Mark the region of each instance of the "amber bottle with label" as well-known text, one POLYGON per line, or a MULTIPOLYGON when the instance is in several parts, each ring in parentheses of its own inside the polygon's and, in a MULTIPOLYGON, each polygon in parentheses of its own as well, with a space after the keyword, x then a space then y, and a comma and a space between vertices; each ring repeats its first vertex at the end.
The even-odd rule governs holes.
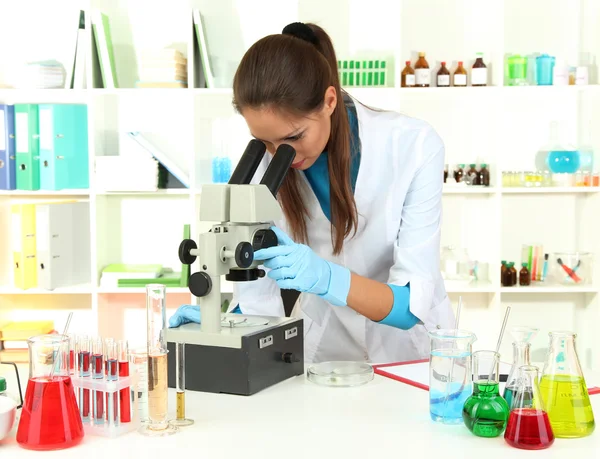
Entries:
POLYGON ((487 68, 483 61, 483 53, 477 53, 477 57, 474 63, 472 68, 471 81, 472 86, 487 86, 487 68))
POLYGON ((411 65, 410 60, 405 62, 406 67, 402 70, 401 79, 401 87, 414 87, 416 83, 415 80, 415 72, 411 65))
POLYGON ((430 87, 430 72, 429 65, 425 57, 425 53, 421 52, 417 61, 415 65, 415 69, 416 87, 430 87))
POLYGON ((464 164, 459 164, 454 171, 454 176, 456 183, 462 182, 464 174, 464 164))
POLYGON ((479 184, 483 186, 490 186, 490 174, 486 164, 481 164, 481 167, 478 174, 479 174, 479 184))
POLYGON ((476 169, 476 164, 469 164, 470 167, 466 174, 469 178, 471 186, 472 185, 480 185, 479 174, 477 170, 476 169))
POLYGON ((446 67, 446 62, 442 62, 441 64, 441 68, 439 70, 437 74, 437 86, 440 87, 450 87, 450 73, 448 69, 446 67))
POLYGON ((520 270, 519 277, 519 285, 524 286, 529 286, 531 281, 531 278, 530 273, 527 267, 527 263, 522 263, 522 269, 520 270))
POLYGON ((466 87, 467 85, 467 72, 465 68, 463 66, 463 62, 459 60, 458 65, 458 66, 453 75, 453 86, 460 87, 466 87))

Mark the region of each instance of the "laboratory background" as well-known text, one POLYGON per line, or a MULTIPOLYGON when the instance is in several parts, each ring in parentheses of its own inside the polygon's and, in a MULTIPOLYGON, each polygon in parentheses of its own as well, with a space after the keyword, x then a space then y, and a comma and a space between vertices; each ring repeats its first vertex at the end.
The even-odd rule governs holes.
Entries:
MULTIPOLYGON (((287 412, 290 427, 316 436, 321 453, 370 451, 343 439, 366 438, 371 450, 390 446, 403 429, 420 443, 442 453, 439 438, 452 458, 481 446, 494 458, 520 449, 575 451, 589 458, 600 446, 591 407, 598 409, 600 378, 600 127, 600 0, 568 0, 20 0, 0 3, 0 364, 0 392, 24 406, 0 405, 0 457, 21 458, 30 449, 62 449, 73 458, 90 445, 116 452, 136 448, 188 448, 200 434, 211 452, 221 448, 253 457, 272 457, 294 433, 274 421, 287 412), (431 331, 431 358, 411 369, 402 365, 379 367, 379 363, 299 370, 255 392, 249 385, 244 395, 217 394, 234 390, 204 387, 202 369, 189 371, 182 342, 166 337, 161 325, 180 305, 196 303, 188 281, 198 266, 183 263, 180 244, 210 230, 212 224, 199 219, 203 193, 229 181, 252 136, 232 104, 232 80, 241 58, 250 45, 296 21, 319 24, 334 41, 341 87, 363 104, 425 120, 435 128, 445 144, 440 270, 457 320, 456 329, 431 331), (551 411, 547 377, 567 375, 556 390, 571 403, 551 411), (45 403, 60 419, 52 432, 32 432, 49 422, 37 410, 24 411, 32 403, 45 403), (264 436, 255 421, 281 436, 263 451, 247 445, 264 436), (60 377, 54 390, 68 399, 42 392, 43 382, 60 377), (487 395, 493 402, 493 413, 485 412, 479 399, 487 395), (147 412, 159 400, 164 413, 147 412), (13 369, 20 372, 21 400, 13 369), (138 434, 161 437, 148 443, 138 434), (163 354, 149 355, 154 344, 163 354)), ((234 287, 223 274, 219 307, 227 311, 234 287)), ((301 335, 301 326, 287 317, 279 325, 289 337, 301 335)), ((293 306, 296 294, 284 292, 287 313, 293 306)), ((232 377, 261 378, 250 371, 232 377)), ((224 321, 220 326, 235 328, 240 324, 224 321)))

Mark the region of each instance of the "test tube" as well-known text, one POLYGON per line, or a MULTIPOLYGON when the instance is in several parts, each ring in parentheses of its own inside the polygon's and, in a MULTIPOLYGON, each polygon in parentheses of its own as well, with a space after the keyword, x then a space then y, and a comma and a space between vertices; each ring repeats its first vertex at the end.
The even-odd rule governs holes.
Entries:
MULTIPOLYGON (((91 343, 88 337, 84 335, 79 337, 78 344, 78 360, 79 376, 82 378, 89 378, 91 375, 90 361, 91 347, 91 343)), ((83 422, 90 422, 90 389, 79 388, 79 402, 81 418, 83 422)))
POLYGON ((177 343, 176 348, 176 418, 169 421, 171 425, 180 426, 188 426, 194 423, 193 419, 186 418, 185 411, 185 343, 177 343))
POLYGON ((69 371, 70 375, 74 375, 76 371, 76 365, 77 341, 77 336, 73 334, 68 334, 69 344, 69 371))
MULTIPOLYGON (((105 372, 107 381, 118 381, 118 354, 117 343, 112 339, 107 339, 105 342, 105 349, 104 353, 105 357, 105 372)), ((106 393, 106 419, 109 425, 117 423, 119 410, 118 393, 115 392, 111 394, 106 393)))
MULTIPOLYGON (((129 363, 128 340, 121 340, 117 342, 118 364, 118 378, 129 377, 129 363)), ((120 390, 119 395, 119 422, 123 423, 127 423, 131 422, 131 392, 129 387, 120 390)))
POLYGON ((139 419, 142 424, 148 422, 148 370, 147 347, 139 348, 131 350, 131 364, 133 369, 133 373, 136 375, 135 382, 135 386, 132 390, 132 394, 134 407, 137 401, 137 408, 139 419))
POLYGON ((161 436, 170 435, 178 431, 177 427, 172 425, 167 421, 168 403, 167 357, 167 348, 164 331, 166 327, 166 287, 161 284, 148 284, 146 288, 147 334, 148 380, 148 423, 140 427, 140 433, 150 436, 161 436))
MULTIPOLYGON (((100 337, 93 341, 92 352, 92 379, 100 379, 100 380, 104 378, 103 366, 103 354, 104 350, 103 341, 100 337)), ((94 390, 93 397, 93 418, 95 424, 104 424, 104 395, 102 391, 94 390)))

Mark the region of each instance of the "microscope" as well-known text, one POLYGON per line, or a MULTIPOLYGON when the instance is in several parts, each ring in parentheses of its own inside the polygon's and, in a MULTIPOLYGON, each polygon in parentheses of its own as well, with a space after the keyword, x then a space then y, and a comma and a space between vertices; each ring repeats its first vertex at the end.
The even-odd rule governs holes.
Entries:
POLYGON ((220 286, 222 274, 231 282, 252 282, 266 275, 254 258, 254 251, 278 245, 278 240, 271 228, 276 220, 282 219, 282 210, 276 198, 279 189, 295 157, 295 150, 288 144, 280 144, 259 185, 250 184, 265 153, 265 144, 257 140, 251 140, 227 184, 202 185, 199 218, 201 222, 216 222, 208 232, 199 234, 198 243, 191 239, 183 240, 179 248, 179 257, 182 263, 191 265, 197 261, 200 269, 189 277, 189 288, 200 307, 201 324, 190 323, 164 330, 169 352, 168 365, 169 387, 175 387, 176 370, 175 353, 176 343, 185 343, 185 358, 186 389, 195 391, 249 395, 294 376, 304 374, 303 323, 301 318, 269 317, 223 313, 220 286))

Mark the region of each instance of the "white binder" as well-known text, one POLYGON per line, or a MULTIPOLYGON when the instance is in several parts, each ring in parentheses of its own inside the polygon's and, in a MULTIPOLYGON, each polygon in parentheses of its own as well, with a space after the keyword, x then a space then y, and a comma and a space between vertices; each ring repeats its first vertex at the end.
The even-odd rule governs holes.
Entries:
POLYGON ((49 290, 83 284, 91 282, 90 263, 90 231, 89 202, 66 202, 64 203, 42 204, 36 205, 36 234, 40 236, 36 239, 37 249, 37 265, 38 287, 49 290))

